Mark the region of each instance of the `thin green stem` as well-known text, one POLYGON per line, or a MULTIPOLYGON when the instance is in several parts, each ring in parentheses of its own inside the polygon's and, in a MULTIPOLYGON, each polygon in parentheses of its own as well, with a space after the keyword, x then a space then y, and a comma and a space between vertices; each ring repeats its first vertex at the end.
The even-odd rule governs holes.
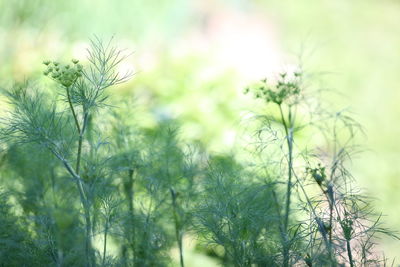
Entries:
POLYGON ((130 215, 130 219, 131 231, 129 234, 128 239, 129 245, 131 248, 133 255, 133 262, 135 263, 135 221, 134 200, 135 193, 134 188, 134 173, 135 173, 134 169, 129 169, 128 172, 128 179, 124 184, 124 190, 126 198, 128 203, 128 207, 130 215))
POLYGON ((88 114, 84 109, 84 115, 82 129, 81 127, 81 132, 79 132, 78 148, 77 152, 76 169, 77 174, 79 174, 80 170, 80 167, 82 150, 83 136, 84 138, 85 131, 87 127, 87 122, 88 114))
POLYGON ((284 249, 283 253, 284 259, 283 263, 285 267, 289 266, 289 245, 287 241, 288 240, 287 235, 288 226, 289 220, 290 209, 291 197, 292 184, 293 150, 292 122, 291 111, 289 107, 289 125, 287 122, 284 115, 281 104, 278 104, 281 117, 281 121, 283 125, 285 132, 288 150, 288 178, 287 183, 286 198, 284 218, 284 232, 286 237, 284 241, 285 241, 283 248, 284 249))
POLYGON ((106 218, 105 228, 104 237, 103 254, 102 265, 105 266, 106 253, 107 247, 107 239, 109 224, 109 218, 106 218))
POLYGON ((66 87, 67 96, 70 109, 72 113, 76 127, 77 127, 78 133, 82 132, 81 131, 80 126, 77 115, 76 114, 75 110, 73 106, 70 94, 70 87, 66 87))
POLYGON ((293 157, 293 139, 291 125, 292 124, 291 119, 291 113, 289 108, 289 125, 288 122, 287 122, 283 113, 282 107, 280 104, 279 107, 281 118, 282 123, 284 127, 286 138, 288 150, 288 178, 287 183, 286 200, 284 218, 284 228, 285 232, 287 232, 289 219, 290 210, 291 194, 292 185, 293 157))
POLYGON ((83 137, 80 133, 79 135, 78 146, 77 154, 76 167, 75 169, 76 171, 78 175, 80 171, 81 153, 82 149, 83 137))
POLYGON ((182 238, 181 227, 177 212, 177 205, 176 198, 177 196, 175 190, 172 188, 170 188, 171 195, 173 208, 173 213, 175 225, 175 233, 178 245, 180 257, 180 266, 183 267, 184 267, 183 251, 182 238))
POLYGON ((350 242, 350 240, 346 240, 346 244, 347 248, 348 257, 350 265, 350 267, 354 267, 354 264, 352 254, 350 242))
POLYGON ((86 257, 86 267, 92 267, 94 264, 94 260, 92 255, 91 232, 90 206, 86 195, 82 180, 79 176, 80 168, 81 156, 82 146, 84 131, 86 127, 86 123, 87 115, 84 115, 84 120, 82 128, 79 123, 77 115, 74 107, 72 103, 70 92, 70 87, 66 87, 67 96, 70 109, 73 116, 74 120, 79 136, 76 162, 75 175, 80 179, 75 179, 78 189, 80 196, 81 201, 84 211, 85 220, 86 228, 85 249, 86 257))
POLYGON ((332 263, 332 266, 335 266, 334 262, 332 258, 332 244, 333 220, 333 209, 334 205, 333 194, 333 189, 331 188, 332 192, 327 191, 329 190, 324 190, 320 184, 319 186, 321 190, 325 196, 328 202, 329 206, 329 226, 330 228, 328 234, 328 240, 326 241, 328 250, 328 256, 332 263), (332 194, 332 195, 331 197, 330 194, 332 194))

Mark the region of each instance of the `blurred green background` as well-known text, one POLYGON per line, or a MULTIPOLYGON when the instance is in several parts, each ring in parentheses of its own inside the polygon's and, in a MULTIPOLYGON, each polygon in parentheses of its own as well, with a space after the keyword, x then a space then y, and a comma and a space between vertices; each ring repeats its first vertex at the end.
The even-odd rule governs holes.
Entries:
MULTIPOLYGON (((71 0, 67 1, 47 0, 0 0, 0 86, 6 86, 17 80, 32 78, 42 79, 42 60, 60 58, 84 58, 89 39, 97 36, 106 40, 113 36, 119 47, 134 52, 121 71, 132 70, 137 73, 128 84, 117 88, 111 93, 117 98, 134 98, 143 114, 152 114, 144 120, 149 123, 165 116, 177 118, 182 122, 184 135, 188 138, 205 142, 212 151, 230 150, 234 145, 243 112, 251 105, 251 100, 242 95, 242 88, 249 83, 283 69, 294 68, 301 62, 306 70, 316 74, 315 83, 322 87, 335 90, 339 94, 332 94, 324 100, 337 109, 350 108, 365 128, 366 136, 359 139, 366 151, 355 159, 351 167, 358 182, 374 198, 377 210, 381 210, 389 227, 400 231, 400 144, 399 140, 400 130, 400 0, 299 0, 295 1, 281 0, 122 0, 116 1, 96 0, 71 0)), ((391 240, 382 240, 382 248, 389 257, 400 256, 400 244, 391 240)), ((199 266, 204 259, 199 256, 192 256, 199 266)), ((140 120, 142 115, 137 115, 135 119, 140 120)))

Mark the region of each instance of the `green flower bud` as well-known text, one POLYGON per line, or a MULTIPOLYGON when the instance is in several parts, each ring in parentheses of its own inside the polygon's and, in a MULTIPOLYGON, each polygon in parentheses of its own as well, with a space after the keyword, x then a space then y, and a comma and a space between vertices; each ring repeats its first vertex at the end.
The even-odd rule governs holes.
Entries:
POLYGON ((43 60, 43 64, 47 66, 51 63, 49 60, 45 60, 44 62, 43 60))
POLYGON ((52 78, 60 84, 66 87, 70 87, 78 78, 82 76, 82 69, 83 69, 82 65, 78 64, 79 61, 75 59, 70 60, 75 64, 73 65, 66 64, 64 65, 59 63, 55 61, 51 62, 46 62, 48 66, 48 69, 43 74, 47 75, 51 74, 51 78, 52 78))
POLYGON ((347 241, 351 240, 353 231, 353 226, 352 228, 353 222, 351 219, 347 218, 340 222, 340 223, 342 227, 343 233, 344 236, 347 241))

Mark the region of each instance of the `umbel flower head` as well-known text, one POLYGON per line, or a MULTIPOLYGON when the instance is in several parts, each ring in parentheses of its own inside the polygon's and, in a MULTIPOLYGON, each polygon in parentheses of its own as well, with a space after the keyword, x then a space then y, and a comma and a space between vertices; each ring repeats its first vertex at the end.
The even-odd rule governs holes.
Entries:
POLYGON ((82 76, 83 67, 80 63, 79 65, 79 61, 75 59, 72 60, 72 65, 68 64, 62 65, 59 63, 55 61, 44 61, 43 64, 47 66, 47 68, 44 72, 44 76, 45 75, 50 77, 62 85, 66 87, 70 87, 78 78, 82 76))
POLYGON ((280 74, 278 79, 275 84, 271 85, 267 79, 263 79, 258 83, 244 89, 245 95, 251 91, 254 95, 255 98, 259 98, 265 100, 268 104, 268 102, 272 102, 280 105, 287 100, 291 98, 300 94, 300 83, 301 73, 296 71, 292 77, 288 77, 287 73, 280 74))
POLYGON ((319 163, 317 168, 311 168, 307 167, 306 170, 311 176, 320 187, 326 178, 325 167, 322 167, 320 163, 319 163))

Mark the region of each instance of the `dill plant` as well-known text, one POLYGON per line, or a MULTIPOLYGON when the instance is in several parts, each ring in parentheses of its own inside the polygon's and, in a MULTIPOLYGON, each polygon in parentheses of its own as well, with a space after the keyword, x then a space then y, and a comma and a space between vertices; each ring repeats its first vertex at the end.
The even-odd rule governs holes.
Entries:
POLYGON ((196 182, 200 168, 197 163, 197 150, 190 146, 184 145, 179 139, 177 122, 169 121, 162 121, 155 127, 151 129, 142 129, 130 121, 133 111, 125 110, 122 115, 118 113, 113 114, 112 131, 116 137, 113 148, 114 152, 112 163, 115 177, 123 194, 124 223, 120 227, 122 240, 121 255, 125 263, 132 262, 134 266, 165 266, 169 260, 168 252, 172 245, 178 246, 180 266, 184 266, 183 243, 183 236, 191 221, 191 209, 196 200, 196 182))
POLYGON ((196 200, 196 179, 198 176, 198 167, 195 161, 196 152, 193 147, 187 146, 186 152, 180 145, 178 134, 178 128, 170 121, 160 122, 159 129, 149 135, 151 144, 149 154, 151 156, 148 161, 151 167, 148 171, 147 176, 157 178, 159 185, 158 197, 169 195, 169 200, 165 199, 164 201, 168 201, 171 205, 167 208, 172 216, 172 220, 174 225, 175 239, 178 246, 180 265, 184 267, 183 246, 183 235, 191 220, 191 209, 196 200))
POLYGON ((194 229, 201 238, 202 242, 211 247, 218 253, 218 248, 222 248, 222 261, 224 266, 277 266, 276 256, 277 250, 274 241, 277 237, 275 226, 277 225, 277 214, 271 198, 274 186, 272 182, 259 183, 252 179, 256 173, 248 172, 231 156, 215 156, 210 159, 208 169, 203 182, 202 193, 203 198, 196 207, 194 229))
POLYGON ((115 137, 111 150, 113 156, 111 159, 112 176, 118 187, 118 191, 121 192, 121 200, 119 214, 119 222, 116 226, 115 232, 112 235, 114 239, 118 241, 120 253, 119 261, 122 266, 165 266, 168 259, 167 250, 170 246, 166 237, 166 233, 160 221, 163 216, 160 207, 161 203, 153 198, 157 193, 158 188, 154 181, 147 179, 145 174, 148 167, 146 148, 146 139, 141 130, 135 128, 127 118, 131 119, 129 110, 125 110, 128 116, 124 116, 120 113, 113 113, 111 123, 111 131, 115 137))
POLYGON ((270 103, 276 106, 279 112, 278 118, 272 118, 268 116, 263 118, 269 127, 271 122, 275 121, 280 124, 281 124, 284 131, 284 138, 286 145, 286 152, 285 159, 287 163, 286 171, 287 173, 285 198, 283 214, 280 214, 281 227, 280 225, 283 260, 283 266, 290 266, 290 251, 292 243, 295 239, 292 239, 289 232, 289 225, 291 212, 292 196, 294 173, 294 140, 296 112, 296 107, 300 99, 300 93, 302 80, 302 76, 300 72, 294 72, 291 78, 287 73, 280 74, 275 84, 271 85, 267 79, 262 80, 259 84, 253 86, 245 89, 245 93, 249 93, 251 90, 256 99, 262 99, 266 104, 270 103))
POLYGON ((172 221, 175 242, 178 246, 180 266, 184 266, 183 247, 183 236, 191 221, 191 209, 196 200, 197 195, 196 180, 198 176, 198 166, 196 162, 196 152, 193 147, 187 146, 185 150, 180 144, 177 130, 177 126, 170 122, 166 121, 161 123, 155 130, 148 133, 148 142, 152 145, 148 145, 145 175, 144 180, 150 182, 157 190, 152 198, 160 203, 159 208, 163 210, 165 220, 172 221))
POLYGON ((371 201, 355 184, 347 163, 360 149, 354 139, 362 127, 345 111, 332 113, 323 109, 307 92, 304 72, 282 73, 275 79, 266 79, 244 89, 264 105, 262 113, 255 116, 258 123, 254 150, 249 153, 246 148, 240 148, 240 153, 229 155, 213 154, 180 138, 178 121, 162 119, 150 127, 140 125, 141 116, 134 110, 130 101, 116 109, 107 103, 106 89, 129 80, 131 73, 121 75, 116 71, 125 56, 111 44, 94 39, 88 51, 88 66, 75 59, 66 64, 55 61, 44 61, 45 68, 44 75, 53 81, 52 91, 44 90, 32 82, 18 83, 8 90, 2 90, 10 105, 10 111, 1 121, 1 148, 2 190, 0 194, 0 224, 6 227, 0 227, 0 266, 172 266, 171 249, 177 248, 180 266, 187 266, 184 237, 198 238, 197 250, 216 256, 223 266, 357 266, 386 265, 386 259, 376 255, 374 241, 382 234, 397 238, 397 234, 385 228, 371 206, 371 201), (322 145, 303 141, 300 135, 322 140, 322 145))
MULTIPOLYGON (((43 74, 54 80, 57 85, 61 99, 54 99, 53 102, 49 101, 43 93, 31 88, 28 83, 16 86, 5 93, 13 108, 8 118, 3 121, 2 137, 17 144, 29 143, 38 145, 50 151, 62 164, 76 185, 84 216, 85 228, 85 266, 95 266, 95 254, 92 243, 93 233, 93 207, 95 200, 93 193, 94 184, 98 169, 91 173, 92 165, 83 170, 82 162, 87 151, 93 147, 88 140, 88 131, 90 120, 98 108, 103 106, 106 98, 105 91, 108 87, 124 82, 129 78, 129 74, 120 77, 115 68, 124 58, 121 53, 109 43, 105 45, 96 38, 90 45, 88 60, 91 64, 85 69, 73 58, 72 64, 61 64, 55 61, 43 61, 47 68, 43 74), (88 150, 83 146, 89 145, 88 150)), ((88 153, 88 160, 90 160, 91 153, 88 153)))
POLYGON ((303 264, 310 266, 337 266, 348 265, 352 266, 376 264, 383 264, 386 259, 375 256, 373 250, 376 235, 382 234, 397 238, 396 234, 382 226, 379 215, 374 212, 370 204, 371 200, 358 189, 347 166, 353 155, 360 151, 354 137, 362 127, 345 111, 332 113, 323 109, 319 103, 306 94, 306 87, 304 73, 299 71, 292 73, 282 73, 274 80, 265 79, 245 89, 245 93, 252 93, 254 97, 264 102, 269 108, 265 113, 256 116, 261 123, 261 127, 257 134, 259 151, 271 150, 267 155, 274 157, 277 153, 283 156, 277 163, 267 162, 267 168, 274 169, 273 165, 278 165, 278 180, 287 185, 283 195, 285 200, 281 202, 279 194, 274 193, 274 200, 278 208, 281 251, 281 266, 288 266, 303 264), (302 131, 313 135, 314 139, 325 139, 324 148, 296 140, 296 136, 302 131), (274 143, 279 149, 270 150, 274 143), (295 203, 296 209, 291 208, 295 203))

